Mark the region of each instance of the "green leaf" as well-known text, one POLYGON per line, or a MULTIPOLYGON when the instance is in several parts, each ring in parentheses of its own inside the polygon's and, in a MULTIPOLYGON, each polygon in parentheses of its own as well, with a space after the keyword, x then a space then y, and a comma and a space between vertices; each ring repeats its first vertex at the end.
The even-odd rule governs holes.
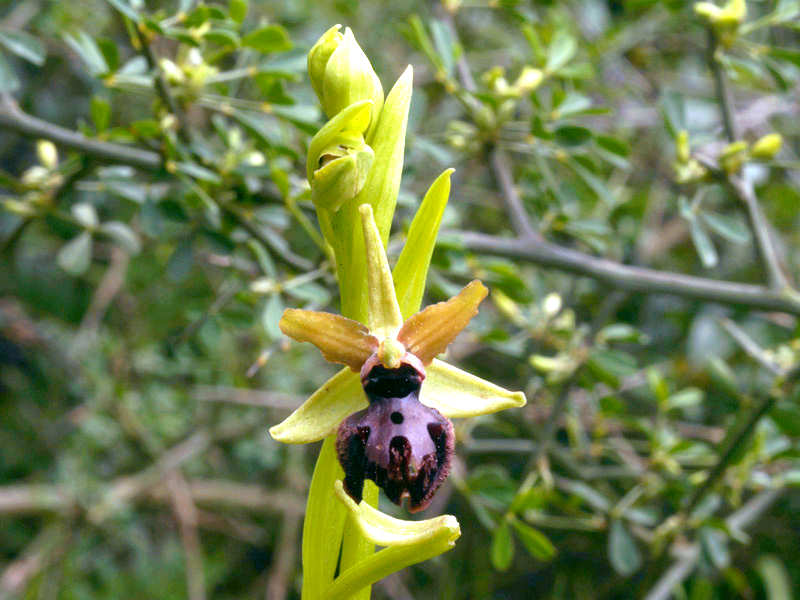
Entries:
POLYGON ((98 133, 104 132, 108 127, 110 123, 111 113, 111 108, 109 102, 100 96, 93 96, 91 100, 90 111, 92 120, 98 133))
POLYGON ((108 3, 126 17, 131 20, 138 23, 140 19, 140 16, 134 8, 125 0, 106 0, 108 3))
POLYGON ((619 379, 633 374, 637 369, 637 363, 635 357, 623 351, 607 349, 597 348, 592 351, 587 362, 587 367, 600 379, 606 383, 614 387, 619 386, 619 379))
POLYGON ((556 548, 548 538, 541 532, 526 524, 515 519, 511 522, 520 540, 530 555, 535 559, 543 561, 549 561, 556 555, 556 548))
POLYGON ((130 254, 137 254, 141 249, 141 245, 138 237, 128 225, 122 222, 116 221, 112 221, 103 224, 99 230, 110 237, 114 242, 125 250, 130 254))
POLYGON ((776 556, 772 555, 764 555, 759 558, 756 564, 756 568, 764 584, 767 600, 792 600, 794 597, 792 590, 793 588, 792 579, 783 561, 776 556))
POLYGON ((505 571, 510 567, 514 554, 514 544, 510 529, 509 523, 505 520, 501 525, 496 528, 493 534, 490 550, 490 557, 493 567, 500 571, 505 571))
POLYGON ((64 34, 64 40, 81 58, 85 62, 90 74, 94 77, 107 73, 109 69, 102 52, 94 39, 82 31, 78 31, 74 35, 64 34))
POLYGON ((228 10, 230 18, 237 23, 242 23, 247 16, 248 8, 248 0, 230 0, 228 10))
POLYGON ((92 252, 92 238, 90 232, 84 231, 62 247, 57 256, 57 264, 65 271, 70 274, 75 276, 83 274, 90 267, 92 252))
POLYGON ((584 144, 592 139, 592 133, 588 128, 572 125, 566 125, 556 129, 554 133, 556 141, 565 146, 575 146, 584 144))
POLYGON ((13 69, 1 52, 0 54, 0 93, 9 92, 13 92, 19 89, 20 83, 13 69))
POLYGON ((718 262, 718 256, 715 248, 707 232, 698 219, 691 219, 689 223, 692 240, 704 267, 709 268, 716 266, 718 262))
POLYGON ((186 239, 177 246, 168 260, 166 268, 166 276, 171 282, 178 283, 186 279, 190 272, 194 264, 194 259, 193 244, 191 239, 186 239))
POLYGON ((221 184, 221 179, 217 173, 194 163, 184 162, 174 164, 177 171, 194 179, 216 184, 221 184))
POLYGON ((748 243, 750 239, 750 232, 747 226, 742 219, 732 216, 713 213, 702 213, 702 218, 708 226, 716 233, 725 239, 733 243, 740 244, 748 243))
POLYGON ((46 52, 44 45, 38 39, 23 31, 19 31, 0 29, 0 45, 4 46, 7 50, 28 61, 38 66, 42 66, 45 62, 46 52))
POLYGON ((702 527, 699 532, 699 537, 703 551, 713 565, 718 569, 725 569, 730 563, 730 554, 728 548, 728 539, 724 532, 710 527, 702 527))
POLYGON ((619 573, 625 576, 629 576, 638 570, 642 563, 641 555, 635 542, 630 534, 620 520, 614 520, 611 524, 608 545, 609 558, 614 569, 619 573))
POLYGON ((443 214, 449 197, 451 176, 454 170, 449 168, 431 184, 410 226, 407 239, 393 272, 396 291, 403 318, 406 319, 420 309, 430 263, 443 214))
POLYGON ((282 26, 275 24, 262 27, 251 32, 244 36, 241 41, 242 46, 252 48, 264 53, 280 52, 289 50, 293 47, 288 33, 282 26))
POLYGON ((92 204, 83 202, 74 204, 71 208, 71 213, 82 226, 88 229, 92 229, 98 225, 98 217, 95 208, 92 204))
POLYGON ((577 45, 576 41, 570 34, 563 30, 558 30, 555 35, 553 40, 548 49, 548 54, 546 66, 546 71, 552 73, 557 71, 573 58, 577 50, 577 45))
POLYGON ((662 99, 662 111, 664 116, 665 124, 670 134, 673 138, 677 136, 680 131, 687 129, 686 109, 684 99, 682 95, 676 92, 667 92, 662 99))

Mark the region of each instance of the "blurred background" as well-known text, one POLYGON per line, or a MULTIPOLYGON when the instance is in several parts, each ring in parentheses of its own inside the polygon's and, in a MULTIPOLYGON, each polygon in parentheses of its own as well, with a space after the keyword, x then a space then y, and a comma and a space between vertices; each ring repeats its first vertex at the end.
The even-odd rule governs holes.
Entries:
MULTIPOLYGON (((800 107, 800 1, 752 0, 739 27, 716 29, 681 1, 451 2, 268 1, 194 2, 4 0, 0 10, 0 598, 299 598, 301 526, 307 488, 319 445, 281 446, 266 433, 336 371, 313 347, 287 342, 276 326, 285 306, 339 311, 335 276, 322 248, 304 172, 307 141, 324 121, 305 72, 305 53, 336 22, 351 27, 387 90, 408 63, 414 65, 414 86, 403 180, 388 255, 394 260, 425 189, 444 168, 457 168, 424 303, 444 300, 477 276, 492 290, 479 315, 449 350, 448 360, 497 384, 527 392, 527 407, 455 423, 458 440, 454 470, 424 517, 451 512, 463 530, 453 551, 390 576, 373 588, 378 599, 655 598, 795 598, 800 596, 800 397, 794 381, 800 351, 797 292, 772 285, 755 231, 771 235, 780 271, 791 287, 800 270, 800 107), (595 263, 565 265, 517 247, 473 244, 468 231, 505 239, 521 227, 512 210, 515 197, 537 232, 552 243, 620 264, 741 283, 742 298, 710 292, 588 272, 595 263), (754 188, 767 225, 759 230, 733 180, 754 188), (757 153, 754 142, 776 131, 784 137, 780 152, 757 153), (110 146, 83 148, 77 132, 110 146), (682 134, 698 162, 680 153, 682 134), (735 131, 724 128, 724 107, 735 131)), ((408 519, 403 510, 382 501, 382 510, 408 519)))

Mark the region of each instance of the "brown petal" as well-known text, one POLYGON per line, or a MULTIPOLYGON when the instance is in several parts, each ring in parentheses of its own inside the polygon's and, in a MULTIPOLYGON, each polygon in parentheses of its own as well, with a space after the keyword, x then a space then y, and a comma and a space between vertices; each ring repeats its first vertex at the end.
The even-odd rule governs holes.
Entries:
POLYGON ((406 346, 407 351, 417 356, 427 366, 437 355, 443 352, 446 348, 477 313, 477 307, 489 292, 478 279, 469 284, 456 296, 446 301, 432 305, 407 319, 398 333, 397 339, 406 346))
POLYGON ((366 327, 360 323, 342 316, 329 313, 296 309, 286 309, 279 323, 279 327, 284 334, 300 342, 310 342, 320 350, 327 361, 347 365, 354 371, 359 372, 363 364, 375 350, 378 344, 377 339, 371 335, 366 327))

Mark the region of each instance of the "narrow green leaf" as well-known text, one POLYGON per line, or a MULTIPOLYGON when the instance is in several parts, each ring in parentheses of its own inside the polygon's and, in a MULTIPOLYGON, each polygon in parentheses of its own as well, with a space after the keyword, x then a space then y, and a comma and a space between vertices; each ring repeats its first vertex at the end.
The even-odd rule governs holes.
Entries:
POLYGON ((576 41, 570 34, 563 30, 558 30, 555 35, 553 40, 548 49, 548 54, 546 66, 546 71, 552 73, 557 71, 571 60, 577 51, 577 45, 576 41))
POLYGON ((554 133, 555 140, 562 145, 569 146, 576 146, 584 144, 592 139, 592 133, 588 128, 571 125, 566 125, 556 129, 554 133))
POLYGON ((619 383, 619 379, 633 374, 637 369, 637 363, 635 358, 631 355, 622 351, 598 348, 592 351, 586 365, 598 378, 612 386, 616 387, 619 383))
POLYGON ((7 92, 13 92, 19 89, 20 83, 12 67, 7 61, 2 53, 0 53, 0 93, 7 92))
POLYGON ((17 31, 0 29, 0 45, 4 46, 7 50, 28 61, 38 66, 42 66, 45 62, 46 52, 44 45, 35 37, 23 31, 17 31))
POLYGON ((130 254, 137 254, 141 249, 141 245, 138 237, 128 225, 122 222, 116 221, 112 221, 103 224, 100 229, 101 232, 108 236, 118 245, 130 254))
POLYGON ((514 519, 512 524, 520 540, 530 555, 535 559, 542 561, 549 561, 556 555, 556 548, 548 538, 541 532, 526 524, 514 519))
POLYGON ((339 547, 347 515, 347 508, 333 497, 335 481, 343 478, 344 473, 337 459, 335 436, 329 436, 324 441, 316 464, 310 485, 303 528, 302 547, 303 582, 303 598, 318 599, 329 597, 339 556, 339 547))
POLYGON ((113 7, 126 17, 137 23, 139 22, 140 16, 134 8, 125 0, 105 0, 113 7))
POLYGON ((252 48, 260 52, 265 53, 280 52, 289 50, 293 47, 288 32, 282 26, 275 24, 270 24, 253 31, 244 36, 241 41, 242 46, 252 48))
POLYGON ((703 213, 702 217, 708 227, 725 239, 733 243, 742 244, 749 242, 750 238, 750 232, 746 224, 738 217, 713 213, 703 213))
POLYGON ((104 132, 108 127, 110 123, 111 113, 111 108, 109 102, 100 96, 93 96, 91 100, 90 111, 91 118, 98 133, 104 132))
POLYGON ((490 558, 493 566, 500 571, 505 571, 510 567, 514 554, 514 544, 510 529, 509 523, 505 521, 494 530, 490 550, 490 558))
POLYGON ((84 231, 62 247, 57 256, 57 263, 62 269, 70 274, 75 276, 83 274, 90 267, 92 252, 92 238, 90 232, 84 231))
POLYGON ((442 217, 449 197, 451 176, 455 169, 447 169, 430 186, 410 226, 407 239, 393 272, 396 291, 403 318, 406 319, 420 309, 425 287, 427 275, 442 217))
POLYGON ((74 35, 64 34, 64 40, 81 58, 85 62, 90 74, 94 77, 102 75, 108 72, 108 66, 102 52, 94 39, 82 31, 78 31, 74 35))
POLYGON ((704 267, 709 268, 716 266, 718 262, 718 256, 715 248, 706 230, 700 222, 696 218, 689 221, 692 240, 704 267))
POLYGON ((783 561, 776 556, 772 555, 764 555, 759 558, 756 565, 757 570, 763 581, 766 593, 767 600, 792 600, 794 596, 792 591, 793 587, 792 580, 783 561))
POLYGON ((703 551, 713 565, 718 569, 725 569, 730 563, 730 555, 728 547, 728 539, 724 532, 710 527, 702 527, 699 532, 699 537, 703 551))
POLYGON ((632 537, 620 520, 614 520, 611 524, 608 546, 608 550, 611 563, 614 569, 619 573, 625 576, 629 576, 638 570, 642 563, 641 554, 632 537))

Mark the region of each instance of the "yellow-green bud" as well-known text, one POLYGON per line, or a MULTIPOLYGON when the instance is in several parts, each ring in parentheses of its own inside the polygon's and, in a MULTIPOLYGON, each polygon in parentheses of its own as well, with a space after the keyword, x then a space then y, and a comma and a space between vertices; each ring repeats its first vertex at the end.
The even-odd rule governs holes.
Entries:
POLYGON ((347 27, 343 35, 339 33, 337 25, 327 31, 309 53, 308 60, 310 79, 326 114, 330 119, 349 105, 362 100, 369 100, 373 101, 370 123, 370 128, 374 126, 384 102, 384 95, 381 83, 365 54, 356 41, 351 30, 347 27))
POLYGON ((746 142, 741 140, 728 144, 723 150, 719 159, 720 166, 728 173, 733 173, 738 172, 748 156, 748 146, 746 142))
POLYGON ((58 155, 56 147, 53 143, 48 140, 37 140, 36 150, 39 161, 43 166, 49 169, 55 169, 58 164, 58 155))
POLYGON ((711 25, 716 28, 729 28, 736 27, 742 23, 746 17, 747 9, 745 0, 730 0, 724 7, 720 7, 711 2, 698 2, 694 4, 694 10, 697 15, 703 18, 711 25))
POLYGON ((677 134, 676 145, 676 157, 678 162, 682 164, 688 163, 690 158, 690 151, 689 134, 687 130, 682 130, 677 134))
POLYGON ((782 136, 777 133, 772 133, 762 137, 755 142, 751 150, 751 157, 762 160, 770 160, 779 152, 782 146, 782 136))
POLYGON ((543 79, 543 74, 541 70, 525 65, 513 86, 514 89, 518 95, 523 95, 536 89, 540 84, 543 79))

